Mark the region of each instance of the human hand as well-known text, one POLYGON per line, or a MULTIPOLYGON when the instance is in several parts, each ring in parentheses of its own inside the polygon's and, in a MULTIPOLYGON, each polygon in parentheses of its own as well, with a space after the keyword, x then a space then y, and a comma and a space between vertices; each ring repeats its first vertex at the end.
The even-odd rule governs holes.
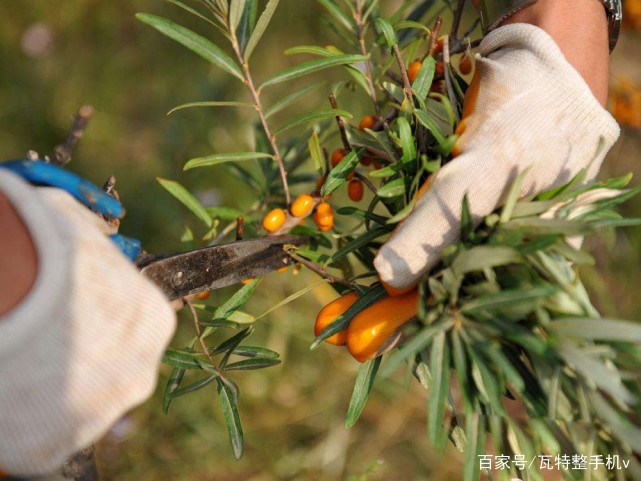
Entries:
POLYGON ((31 290, 18 306, 0 319, 0 468, 13 475, 30 476, 51 473, 71 454, 89 445, 104 434, 123 414, 146 399, 155 387, 160 359, 175 329, 175 315, 161 291, 142 275, 106 235, 113 233, 107 223, 60 189, 32 187, 17 177, 0 169, 0 189, 12 203, 28 230, 36 250, 38 265, 37 278, 31 290))
POLYGON ((521 196, 525 197, 566 183, 583 168, 587 169, 588 179, 594 179, 606 154, 618 137, 619 129, 614 119, 603 108, 579 73, 570 65, 553 39, 542 30, 532 25, 516 24, 502 27, 490 33, 482 42, 477 57, 475 78, 468 91, 463 119, 458 132, 460 136, 455 149, 461 154, 435 175, 430 187, 418 201, 414 211, 399 227, 377 255, 375 265, 383 281, 396 289, 405 289, 415 284, 439 259, 442 249, 458 240, 462 200, 467 193, 472 218, 477 222, 500 206, 507 189, 519 174, 529 169, 521 188, 521 196))

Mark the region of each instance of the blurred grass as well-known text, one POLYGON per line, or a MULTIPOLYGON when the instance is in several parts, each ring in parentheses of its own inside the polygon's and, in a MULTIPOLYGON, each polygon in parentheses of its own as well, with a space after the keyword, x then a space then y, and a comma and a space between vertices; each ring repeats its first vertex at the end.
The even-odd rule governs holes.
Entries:
MULTIPOLYGON (((185 223, 196 225, 190 215, 155 182, 155 176, 172 178, 224 205, 247 207, 252 200, 249 189, 214 168, 182 173, 183 162, 192 157, 250 147, 251 111, 201 109, 165 115, 171 107, 189 101, 243 98, 242 86, 134 19, 135 12, 144 11, 171 17, 203 33, 202 25, 166 3, 152 0, 80 0, 61 2, 0 0, 0 158, 18 158, 31 148, 45 155, 65 135, 72 115, 82 103, 94 104, 98 112, 75 152, 72 168, 99 184, 113 172, 128 213, 121 232, 140 238, 151 253, 180 248, 179 237, 185 223)), ((233 461, 218 401, 212 388, 173 402, 169 416, 162 414, 160 392, 115 427, 99 446, 100 467, 105 480, 339 480, 418 480, 460 478, 460 458, 450 446, 445 456, 430 450, 425 433, 426 392, 399 373, 395 379, 379 380, 359 423, 349 432, 342 427, 357 366, 343 351, 326 346, 309 353, 314 313, 335 296, 331 287, 323 286, 259 322, 251 344, 264 345, 281 353, 283 365, 263 371, 235 375, 241 390, 240 411, 246 434, 246 456, 239 462, 233 461)), ((637 228, 589 241, 599 263, 585 271, 585 279, 604 316, 641 319, 638 287, 641 283, 641 229, 637 228)), ((281 54, 287 47, 300 44, 328 44, 332 34, 317 19, 321 12, 314 1, 284 0, 253 59, 253 69, 265 76, 299 61, 281 54)), ((305 271, 293 280, 290 272, 268 275, 245 310, 256 314, 315 279, 305 271)), ((625 130, 604 168, 603 177, 641 171, 639 131, 625 130)), ((640 35, 627 32, 613 57, 613 76, 625 75, 641 85, 640 35)), ((640 215, 641 199, 635 199, 624 206, 627 216, 640 215)), ((192 335, 189 322, 180 326, 175 346, 192 335)), ((324 95, 311 96, 298 108, 309 109, 311 101, 325 106, 324 95)), ((273 90, 272 101, 287 92, 285 87, 273 90)), ((224 293, 214 293, 211 303, 226 297, 224 293)), ((161 387, 170 369, 162 367, 161 387)))

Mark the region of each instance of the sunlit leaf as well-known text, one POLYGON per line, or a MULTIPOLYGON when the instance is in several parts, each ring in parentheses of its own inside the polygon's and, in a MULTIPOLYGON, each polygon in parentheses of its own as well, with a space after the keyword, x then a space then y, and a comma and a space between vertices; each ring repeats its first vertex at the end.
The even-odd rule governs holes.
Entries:
POLYGON ((353 118, 352 114, 344 110, 338 109, 329 109, 331 110, 314 111, 303 114, 289 121, 278 129, 273 135, 278 135, 287 130, 292 128, 312 122, 340 116, 349 119, 353 118))
POLYGON ((243 80, 243 75, 239 67, 231 58, 212 42, 190 30, 162 17, 150 14, 138 13, 135 17, 145 23, 150 25, 165 35, 186 47, 210 62, 241 80, 243 80))
POLYGON ((277 74, 269 79, 261 85, 260 89, 276 84, 297 78, 329 68, 341 65, 350 64, 366 60, 366 57, 359 55, 337 55, 331 57, 323 58, 310 61, 304 63, 287 69, 277 74))
MULTIPOLYGON (((239 459, 243 456, 244 448, 244 437, 241 422, 236 403, 236 398, 229 386, 218 377, 216 381, 218 385, 218 394, 223 410, 224 417, 226 423, 233 452, 235 459, 239 459)), ((226 381, 230 383, 232 381, 226 381)))
POLYGON ((197 199, 178 182, 157 177, 158 182, 171 194, 182 203, 195 215, 204 222, 207 226, 211 228, 213 224, 213 220, 198 199, 197 199))
POLYGON ((191 108, 214 107, 233 107, 250 108, 254 108, 253 104, 244 102, 226 101, 204 101, 200 102, 194 102, 182 104, 171 109, 166 115, 170 115, 175 112, 181 110, 191 108))
POLYGON ((278 5, 279 0, 270 0, 267 4, 256 25, 247 43, 247 45, 244 51, 244 57, 246 61, 249 59, 255 48, 258 44, 264 33, 278 5))
POLYGON ((350 428, 356 423, 362 412, 366 403, 374 382, 375 377, 383 357, 379 356, 359 366, 359 370, 349 405, 345 423, 346 428, 350 428))
POLYGON ((196 168, 217 165, 228 162, 235 162, 260 159, 265 158, 273 158, 273 156, 269 154, 260 152, 237 152, 233 153, 215 154, 210 156, 195 158, 186 162, 183 168, 184 171, 196 168))

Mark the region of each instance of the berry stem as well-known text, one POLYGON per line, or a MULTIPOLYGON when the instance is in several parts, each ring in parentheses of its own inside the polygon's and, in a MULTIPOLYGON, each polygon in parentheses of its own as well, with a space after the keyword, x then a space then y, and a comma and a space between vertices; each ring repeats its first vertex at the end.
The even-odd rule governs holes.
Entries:
POLYGON ((406 66, 403 60, 398 44, 393 45, 393 51, 396 58, 402 77, 405 97, 408 102, 414 107, 413 91, 411 85, 408 75, 406 66))
POLYGON ((255 107, 261 122, 263 128, 272 150, 274 158, 278 165, 282 181, 287 207, 291 202, 291 198, 287 178, 287 172, 285 168, 283 159, 280 153, 275 137, 272 132, 267 121, 262 104, 259 91, 255 87, 248 65, 240 48, 237 38, 233 35, 232 40, 232 45, 235 53, 242 67, 245 83, 251 93, 255 107))
POLYGON ((343 285, 352 289, 353 289, 357 286, 354 282, 331 275, 326 270, 307 259, 297 254, 290 249, 285 246, 285 251, 292 259, 308 268, 322 277, 329 280, 330 283, 335 283, 343 285))
MULTIPOLYGON (((351 151, 352 148, 348 139, 343 119, 340 115, 335 116, 340 133, 342 142, 344 147, 347 151, 351 151)), ((333 109, 338 109, 337 99, 333 93, 330 93, 329 98, 329 102, 333 109)))
POLYGON ((371 66, 370 55, 367 49, 365 41, 365 25, 362 18, 364 2, 358 2, 354 18, 357 28, 357 32, 358 42, 361 50, 361 54, 368 58, 365 62, 366 72, 365 76, 368 84, 369 92, 371 98, 374 105, 377 117, 380 117, 381 113, 379 104, 378 104, 371 66))

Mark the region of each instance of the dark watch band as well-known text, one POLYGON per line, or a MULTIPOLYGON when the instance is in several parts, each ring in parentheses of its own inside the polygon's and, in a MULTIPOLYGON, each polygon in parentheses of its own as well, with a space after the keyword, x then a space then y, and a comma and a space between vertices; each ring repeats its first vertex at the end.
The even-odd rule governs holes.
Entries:
MULTIPOLYGON (((519 11, 535 3, 538 0, 481 0, 479 10, 484 34, 486 34, 494 29, 505 20, 519 11)), ((621 0, 599 0, 604 6, 608 17, 609 31, 609 44, 611 52, 617 44, 623 14, 621 0)))

